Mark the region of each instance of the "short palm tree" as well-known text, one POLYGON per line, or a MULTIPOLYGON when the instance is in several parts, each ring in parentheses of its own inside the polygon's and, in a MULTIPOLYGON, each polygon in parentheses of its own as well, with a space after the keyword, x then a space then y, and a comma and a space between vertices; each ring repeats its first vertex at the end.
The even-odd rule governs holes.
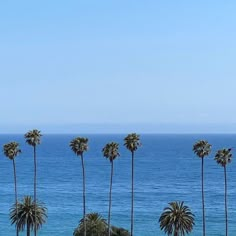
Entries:
POLYGON ((174 201, 176 202, 171 202, 168 207, 164 208, 164 210, 159 219, 160 227, 162 231, 163 229, 165 233, 169 236, 173 235, 174 236, 185 236, 183 235, 188 234, 192 231, 194 224, 194 214, 193 214, 188 206, 184 205, 184 202, 178 202, 174 201))
MULTIPOLYGON (((17 207, 17 205, 18 200, 17 193, 17 180, 16 173, 15 158, 17 155, 21 153, 21 151, 17 142, 12 142, 5 144, 3 147, 3 151, 6 157, 7 157, 11 160, 12 160, 13 165, 14 177, 15 195, 15 203, 17 207)), ((19 235, 18 230, 18 228, 16 228, 16 234, 17 236, 19 235)), ((18 218, 16 218, 17 223, 18 222, 18 218)), ((16 213, 18 210, 16 207, 16 213)))
POLYGON ((225 210, 226 228, 226 236, 228 235, 228 221, 227 204, 227 172, 226 168, 227 164, 231 162, 232 161, 232 157, 231 148, 226 149, 218 150, 215 156, 215 159, 217 163, 221 165, 224 169, 224 173, 225 187, 225 210))
POLYGON ((136 150, 137 150, 139 146, 141 146, 140 140, 140 136, 135 133, 131 133, 126 136, 124 140, 124 144, 129 151, 131 152, 132 158, 132 181, 131 185, 132 185, 131 189, 132 193, 131 200, 131 236, 133 236, 133 232, 134 216, 134 181, 134 154, 136 150))
POLYGON ((211 145, 207 142, 209 141, 201 140, 197 142, 193 145, 193 150, 196 155, 200 158, 201 158, 201 173, 202 191, 202 206, 203 230, 203 235, 205 236, 205 210, 204 193, 204 157, 208 156, 210 154, 211 150, 211 145))
POLYGON ((126 229, 113 226, 111 226, 111 230, 112 232, 111 236, 130 236, 130 234, 126 229))
POLYGON ((17 203, 12 206, 10 213, 11 224, 16 224, 17 229, 20 231, 24 231, 25 227, 27 231, 27 236, 30 236, 30 231, 34 230, 38 231, 46 221, 47 215, 46 210, 47 212, 47 210, 43 203, 36 203, 32 200, 31 196, 25 196, 22 201, 17 203), (35 217, 36 215, 36 219, 35 221, 35 217))
POLYGON ((108 223, 108 236, 112 235, 111 234, 110 226, 111 210, 112 192, 113 173, 113 161, 120 155, 119 152, 119 144, 114 142, 113 142, 106 144, 102 151, 105 158, 109 159, 109 160, 111 164, 110 182, 109 200, 108 223))
POLYGON ((107 224, 105 219, 103 219, 101 215, 98 213, 93 212, 86 215, 85 220, 84 222, 84 219, 83 217, 80 221, 80 222, 79 226, 74 230, 73 236, 83 236, 84 234, 84 223, 86 221, 86 226, 87 236, 101 236, 106 235, 107 228, 107 224))
MULTIPOLYGON (((34 164, 34 200, 35 204, 37 200, 36 192, 37 174, 37 169, 36 152, 36 146, 40 144, 41 142, 41 136, 42 136, 40 131, 36 129, 30 131, 25 134, 26 143, 27 143, 31 146, 33 146, 34 164)), ((36 227, 35 230, 34 235, 36 236, 37 234, 36 227)), ((35 217, 35 222, 36 220, 36 214, 35 217)), ((36 213, 36 209, 34 212, 36 213)), ((36 208, 36 203, 35 206, 36 208)))
MULTIPOLYGON (((86 214, 85 222, 86 220, 86 226, 87 236, 107 236, 108 234, 108 232, 107 234, 108 228, 106 220, 98 213, 94 212, 92 213, 86 214)), ((111 226, 111 236, 130 236, 130 234, 126 229, 113 226, 111 226)), ((84 218, 82 218, 78 226, 74 231, 73 236, 83 236, 84 234, 84 218)))
POLYGON ((86 221, 85 219, 86 215, 86 211, 85 194, 85 175, 84 160, 83 156, 84 152, 88 150, 88 139, 86 138, 81 137, 77 137, 70 142, 70 146, 72 150, 76 155, 81 157, 82 168, 83 178, 83 210, 84 228, 84 236, 86 236, 86 221))

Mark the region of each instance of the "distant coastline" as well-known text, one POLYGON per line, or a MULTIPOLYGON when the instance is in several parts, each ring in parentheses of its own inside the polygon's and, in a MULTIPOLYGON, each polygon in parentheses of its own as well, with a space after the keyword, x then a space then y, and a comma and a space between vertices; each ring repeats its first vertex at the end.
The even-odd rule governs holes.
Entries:
POLYGON ((75 134, 79 133, 88 134, 125 134, 135 132, 142 134, 236 134, 236 123, 210 123, 205 124, 197 123, 181 123, 177 124, 171 123, 162 123, 158 124, 148 123, 94 123, 62 124, 43 124, 35 122, 36 123, 20 124, 0 124, 1 133, 8 134, 23 134, 27 130, 34 128, 40 129, 43 133, 52 134, 75 134))

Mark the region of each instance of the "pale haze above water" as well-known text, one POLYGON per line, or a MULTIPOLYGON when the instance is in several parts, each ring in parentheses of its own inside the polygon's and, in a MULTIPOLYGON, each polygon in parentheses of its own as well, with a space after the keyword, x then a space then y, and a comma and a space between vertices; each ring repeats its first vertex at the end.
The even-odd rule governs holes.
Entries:
POLYGON ((4 133, 22 133, 35 127, 46 133, 71 133, 75 132, 92 133, 125 133, 134 131, 144 133, 236 133, 236 113, 234 108, 236 83, 235 58, 236 52, 235 13, 236 1, 156 1, 152 0, 144 1, 100 1, 90 0, 49 1, 43 0, 39 2, 13 0, 0 2, 0 28, 1 32, 0 43, 1 84, 0 88, 1 114, 0 130, 4 133))

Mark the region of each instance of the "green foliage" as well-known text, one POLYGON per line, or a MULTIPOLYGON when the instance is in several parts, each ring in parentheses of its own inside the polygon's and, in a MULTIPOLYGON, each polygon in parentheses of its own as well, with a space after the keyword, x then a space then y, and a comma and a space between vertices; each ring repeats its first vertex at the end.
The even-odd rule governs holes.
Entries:
POLYGON ((232 157, 231 148, 227 149, 218 150, 215 156, 215 159, 218 164, 219 164, 223 167, 224 167, 229 163, 231 163, 232 159, 232 157))
POLYGON ((86 138, 80 137, 78 137, 74 139, 70 142, 70 146, 72 150, 76 155, 81 156, 84 152, 88 150, 88 139, 86 138))
POLYGON ((21 151, 19 147, 19 144, 16 142, 12 142, 5 144, 3 147, 3 151, 5 156, 9 158, 11 160, 13 160, 17 155, 21 153, 21 151))
POLYGON ((18 227, 19 231, 24 231, 25 227, 28 229, 33 230, 36 226, 36 230, 40 229, 45 222, 47 217, 47 212, 46 214, 47 209, 44 205, 44 204, 39 202, 35 204, 31 197, 32 196, 25 196, 22 201, 17 203, 17 208, 15 203, 10 211, 10 216, 11 224, 16 224, 16 227, 18 227), (17 215, 18 217, 18 226, 17 223, 17 215), (34 216, 34 215, 36 215, 36 222, 34 216), (18 212, 17 214, 17 210, 18 208, 18 212))
POLYGON ((130 234, 127 230, 123 228, 120 228, 113 226, 111 228, 111 236, 130 236, 130 234))
POLYGON ((201 140, 197 142, 196 142, 193 147, 193 150, 196 155, 201 158, 205 158, 204 157, 209 155, 210 154, 212 145, 211 145, 207 142, 209 141, 201 140))
POLYGON ((42 136, 40 131, 36 129, 35 129, 33 130, 32 130, 28 132, 24 135, 25 138, 27 143, 30 145, 35 147, 35 146, 40 144, 41 142, 41 136, 42 136))
POLYGON ((191 232, 193 228, 194 222, 194 215, 191 211, 189 207, 184 205, 184 202, 178 202, 174 201, 176 202, 171 202, 168 207, 164 208, 164 210, 159 219, 160 227, 168 236, 172 235, 177 236, 183 236, 191 232))
POLYGON ((135 133, 131 133, 133 134, 129 134, 125 137, 124 142, 124 144, 128 150, 131 150, 129 151, 133 152, 137 150, 140 145, 141 147, 140 136, 135 133))
MULTIPOLYGON (((86 223, 86 235, 89 236, 100 236, 105 235, 107 226, 105 219, 103 219, 101 215, 97 213, 89 213, 91 214, 87 214, 85 219, 86 223)), ((75 236, 83 236, 84 234, 84 219, 82 218, 79 225, 75 230, 73 234, 75 236)))
MULTIPOLYGON (((89 236, 107 236, 108 234, 108 229, 106 220, 98 213, 94 212, 95 213, 90 213, 86 215, 86 235, 89 236)), ((126 230, 122 228, 117 228, 119 227, 112 226, 111 229, 111 236, 130 236, 129 232, 126 230)), ((84 221, 82 217, 78 226, 74 231, 73 236, 83 236, 84 234, 84 221)))
POLYGON ((116 159, 116 157, 120 156, 118 149, 119 148, 119 144, 114 142, 112 142, 107 144, 106 144, 102 151, 104 156, 105 157, 111 161, 109 162, 111 162, 116 159))

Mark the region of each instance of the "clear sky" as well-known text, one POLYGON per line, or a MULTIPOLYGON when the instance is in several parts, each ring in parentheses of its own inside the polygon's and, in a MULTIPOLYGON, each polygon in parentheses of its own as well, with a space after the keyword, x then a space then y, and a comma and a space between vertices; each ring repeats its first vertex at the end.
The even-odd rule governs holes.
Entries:
POLYGON ((196 1, 182 0, 178 1, 154 0, 43 0, 37 1, 27 0, 9 0, 0 2, 0 77, 1 81, 0 90, 1 109, 0 128, 3 133, 14 132, 24 132, 32 128, 38 128, 45 132, 128 132, 132 131, 161 133, 166 132, 174 133, 197 132, 236 132, 236 111, 235 107, 236 97, 236 1, 200 0, 196 1))

